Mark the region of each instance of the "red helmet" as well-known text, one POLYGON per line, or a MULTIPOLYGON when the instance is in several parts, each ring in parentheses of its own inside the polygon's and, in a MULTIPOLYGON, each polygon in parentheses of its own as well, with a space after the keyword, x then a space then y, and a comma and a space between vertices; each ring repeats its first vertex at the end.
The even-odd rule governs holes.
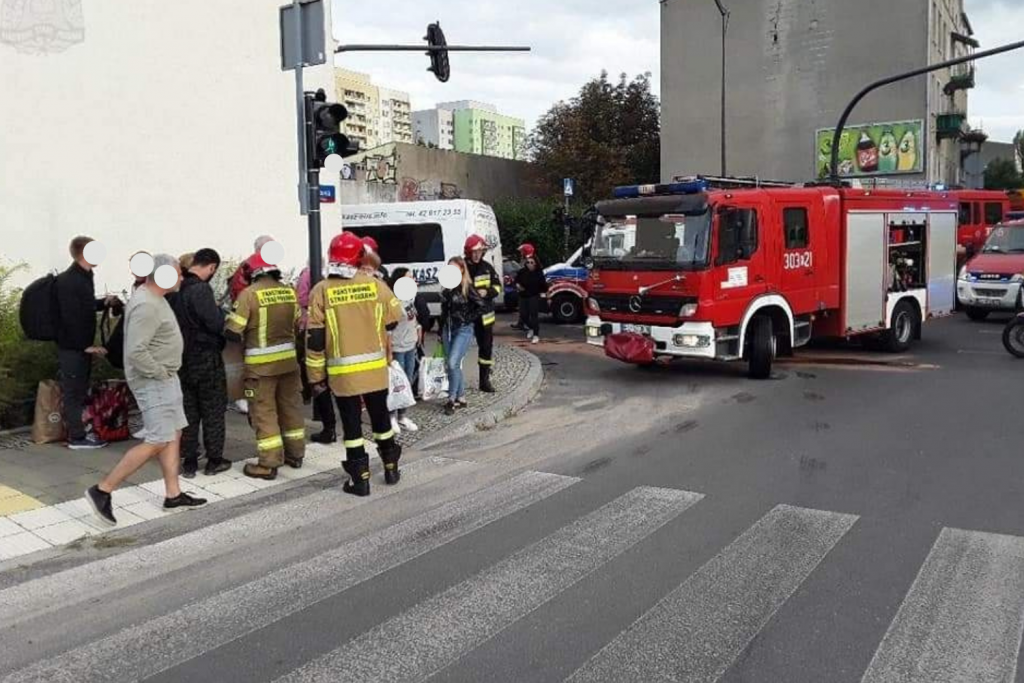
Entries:
POLYGON ((341 264, 358 267, 364 251, 364 241, 354 234, 349 232, 342 232, 331 240, 328 255, 328 260, 330 264, 341 264))
POLYGON ((265 261, 260 253, 255 253, 249 257, 246 263, 250 273, 250 277, 254 279, 259 276, 267 273, 280 270, 279 265, 270 264, 265 261))
POLYGON ((466 256, 469 256, 471 252, 480 249, 486 249, 487 247, 486 241, 481 235, 473 234, 466 239, 464 246, 464 252, 466 256))
POLYGON ((524 258, 528 258, 534 256, 536 252, 535 248, 532 244, 528 243, 524 243, 518 247, 518 250, 524 258))
POLYGON ((371 236, 367 236, 362 238, 362 242, 365 247, 370 250, 374 252, 379 252, 378 243, 371 236))

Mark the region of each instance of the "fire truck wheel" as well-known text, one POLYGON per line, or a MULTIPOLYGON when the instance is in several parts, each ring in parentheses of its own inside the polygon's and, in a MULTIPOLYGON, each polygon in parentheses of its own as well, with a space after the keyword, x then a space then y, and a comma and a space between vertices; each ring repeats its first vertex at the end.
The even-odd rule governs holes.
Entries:
POLYGON ((897 304, 893 311, 890 328, 883 336, 884 345, 886 350, 893 353, 900 353, 905 351, 909 348, 917 327, 920 323, 916 310, 911 304, 904 300, 897 304))
POLYGON ((990 315, 988 310, 972 307, 968 307, 966 310, 967 317, 973 321, 983 321, 990 315))
POLYGON ((583 316, 583 310, 582 303, 578 297, 568 294, 560 294, 555 296, 551 303, 551 308, 554 319, 559 323, 568 324, 579 322, 583 316))
POLYGON ((772 321, 769 317, 758 315, 751 320, 748 331, 748 343, 747 354, 749 366, 749 376, 753 379, 770 379, 773 360, 776 354, 777 346, 776 339, 773 333, 772 321))

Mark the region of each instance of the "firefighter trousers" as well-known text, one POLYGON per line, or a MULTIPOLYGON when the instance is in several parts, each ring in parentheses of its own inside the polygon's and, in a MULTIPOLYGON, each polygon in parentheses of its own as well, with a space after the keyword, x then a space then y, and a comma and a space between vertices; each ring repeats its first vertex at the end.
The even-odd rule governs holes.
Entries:
POLYGON ((493 347, 494 327, 493 320, 494 314, 490 313, 492 323, 485 325, 482 319, 478 319, 474 325, 474 333, 478 348, 478 363, 481 368, 490 368, 494 365, 493 356, 493 347))
POLYGON ((390 415, 387 404, 388 389, 361 395, 335 398, 341 418, 347 460, 354 461, 365 459, 366 455, 362 427, 362 407, 364 402, 371 421, 371 427, 380 452, 384 452, 393 449, 395 435, 392 429, 390 415))
POLYGON ((285 456, 290 460, 300 460, 304 457, 305 431, 300 373, 297 365, 294 371, 281 375, 266 377, 251 377, 244 380, 245 396, 249 403, 249 420, 256 433, 259 466, 273 469, 283 466, 285 456))

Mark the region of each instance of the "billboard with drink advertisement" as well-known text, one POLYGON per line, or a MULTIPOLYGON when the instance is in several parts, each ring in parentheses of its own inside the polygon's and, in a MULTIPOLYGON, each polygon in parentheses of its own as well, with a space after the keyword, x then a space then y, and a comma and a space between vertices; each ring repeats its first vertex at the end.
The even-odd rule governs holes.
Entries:
MULTIPOLYGON (((839 144, 839 176, 844 177, 856 177, 924 173, 924 120, 901 121, 849 126, 844 129, 839 144)), ((816 132, 816 173, 820 179, 830 175, 830 157, 834 129, 821 129, 816 132)))

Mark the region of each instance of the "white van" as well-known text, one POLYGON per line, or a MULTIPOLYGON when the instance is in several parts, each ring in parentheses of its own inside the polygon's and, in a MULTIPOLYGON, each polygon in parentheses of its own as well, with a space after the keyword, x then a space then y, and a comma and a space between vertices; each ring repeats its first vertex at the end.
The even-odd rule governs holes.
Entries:
MULTIPOLYGON (((485 204, 470 200, 441 200, 433 201, 351 205, 341 205, 342 228, 361 237, 370 236, 378 243, 382 263, 389 273, 401 266, 411 269, 420 289, 425 295, 431 314, 436 317, 440 315, 441 288, 437 278, 440 270, 452 256, 462 256, 466 239, 473 234, 481 235, 489 246, 484 259, 493 266, 501 284, 502 271, 502 253, 497 223, 493 210, 485 204)), ((504 296, 503 290, 494 303, 499 307, 503 306, 504 296)))

